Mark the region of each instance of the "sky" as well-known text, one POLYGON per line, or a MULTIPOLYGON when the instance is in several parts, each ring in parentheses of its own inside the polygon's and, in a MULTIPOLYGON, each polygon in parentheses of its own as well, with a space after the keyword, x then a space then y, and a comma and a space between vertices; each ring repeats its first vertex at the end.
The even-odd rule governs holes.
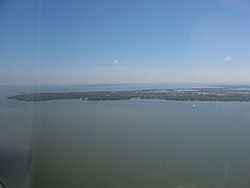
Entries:
POLYGON ((0 84, 107 84, 118 83, 195 82, 250 82, 250 0, 59 0, 0 0, 0 84))

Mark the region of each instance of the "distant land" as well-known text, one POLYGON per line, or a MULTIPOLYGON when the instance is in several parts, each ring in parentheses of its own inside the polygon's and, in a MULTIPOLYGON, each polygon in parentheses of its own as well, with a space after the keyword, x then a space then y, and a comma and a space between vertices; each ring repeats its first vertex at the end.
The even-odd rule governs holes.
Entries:
POLYGON ((28 93, 23 93, 23 92, 18 95, 8 97, 8 99, 14 99, 22 101, 47 101, 52 100, 75 99, 80 99, 90 101, 120 100, 143 99, 157 99, 166 100, 189 101, 237 101, 246 102, 250 101, 250 85, 211 85, 207 88, 190 88, 168 89, 158 89, 136 90, 131 90, 109 91, 95 91, 73 92, 50 92, 28 93))

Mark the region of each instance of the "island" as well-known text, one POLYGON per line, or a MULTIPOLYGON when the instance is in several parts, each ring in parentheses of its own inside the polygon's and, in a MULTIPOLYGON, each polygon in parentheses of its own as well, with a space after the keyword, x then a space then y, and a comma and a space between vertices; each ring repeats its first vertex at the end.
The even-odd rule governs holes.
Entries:
POLYGON ((94 91, 72 92, 49 92, 27 93, 21 93, 18 95, 8 97, 8 99, 14 99, 22 101, 46 101, 53 100, 74 99, 78 99, 90 101, 120 100, 145 99, 175 100, 180 101, 237 101, 246 102, 250 101, 250 85, 210 85, 210 87, 204 88, 190 88, 168 89, 157 89, 135 90, 130 90, 108 91, 94 91))

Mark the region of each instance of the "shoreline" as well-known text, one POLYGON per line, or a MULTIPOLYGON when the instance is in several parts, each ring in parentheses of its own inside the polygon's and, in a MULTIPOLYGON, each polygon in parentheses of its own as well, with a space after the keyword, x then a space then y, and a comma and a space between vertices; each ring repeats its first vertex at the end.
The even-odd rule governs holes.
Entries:
POLYGON ((63 100, 66 99, 79 99, 89 101, 126 100, 156 99, 163 100, 186 101, 226 101, 250 102, 250 92, 249 88, 245 89, 240 89, 240 87, 232 86, 223 87, 213 88, 191 88, 167 89, 153 89, 131 90, 109 91, 94 91, 72 92, 48 92, 28 93, 20 92, 20 94, 13 96, 7 97, 7 99, 15 99, 15 100, 31 102, 38 101, 63 100))

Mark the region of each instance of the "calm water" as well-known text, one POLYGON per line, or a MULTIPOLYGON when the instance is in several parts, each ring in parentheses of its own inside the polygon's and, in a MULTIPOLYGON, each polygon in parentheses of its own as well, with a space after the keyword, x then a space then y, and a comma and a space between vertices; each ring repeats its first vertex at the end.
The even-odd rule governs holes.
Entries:
MULTIPOLYGON (((31 132, 33 132, 32 146, 34 153, 30 178, 32 187, 39 188, 62 188, 66 187, 81 188, 190 188, 250 188, 250 103, 232 102, 186 102, 151 100, 105 101, 97 101, 67 100, 30 103, 4 99, 6 95, 21 91, 25 88, 6 89, 1 94, 0 119, 0 148, 0 174, 13 187, 29 186, 25 183, 30 145, 31 132)), ((97 86, 93 89, 89 88, 95 86, 74 86, 73 90, 121 89, 110 85, 108 89, 103 86, 97 86)), ((69 88, 59 88, 51 87, 57 90, 69 90, 69 88)), ((41 90, 50 90, 50 88, 37 88, 41 90)), ((24 89, 32 92, 32 87, 24 89)))

